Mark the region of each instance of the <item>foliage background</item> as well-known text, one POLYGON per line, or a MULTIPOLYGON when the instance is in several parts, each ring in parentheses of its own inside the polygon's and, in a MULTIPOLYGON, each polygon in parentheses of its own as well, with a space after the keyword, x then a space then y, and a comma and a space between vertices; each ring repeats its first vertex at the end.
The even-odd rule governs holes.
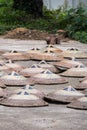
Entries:
POLYGON ((6 31, 19 27, 25 27, 31 29, 36 29, 46 31, 50 33, 55 33, 60 29, 66 30, 68 38, 69 37, 78 40, 84 43, 87 43, 87 10, 86 10, 81 7, 81 5, 75 9, 72 8, 68 10, 66 6, 63 7, 65 8, 60 8, 56 10, 49 10, 45 7, 43 7, 43 17, 35 17, 30 13, 24 12, 26 11, 15 10, 12 8, 13 4, 13 1, 11 0, 0 0, 0 34, 4 34, 6 31))

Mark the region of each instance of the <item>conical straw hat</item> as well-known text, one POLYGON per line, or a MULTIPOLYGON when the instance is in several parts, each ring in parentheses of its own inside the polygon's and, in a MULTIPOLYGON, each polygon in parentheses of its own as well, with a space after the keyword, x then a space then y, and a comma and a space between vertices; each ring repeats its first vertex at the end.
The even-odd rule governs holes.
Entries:
POLYGON ((76 50, 66 50, 60 53, 62 54, 59 54, 66 58, 70 58, 74 57, 80 59, 87 58, 87 53, 86 53, 82 51, 76 50))
POLYGON ((74 68, 69 69, 66 71, 60 74, 63 76, 72 77, 83 77, 87 76, 87 67, 81 65, 81 66, 74 68))
POLYGON ((28 59, 29 56, 30 59, 34 57, 35 55, 36 57, 38 53, 42 53, 41 52, 39 48, 32 48, 32 49, 27 51, 26 53, 25 51, 25 55, 28 59))
POLYGON ((53 45, 49 45, 47 46, 43 48, 42 47, 42 51, 51 51, 55 53, 59 53, 63 51, 62 50, 53 45))
POLYGON ((40 49, 38 48, 32 48, 32 49, 27 51, 27 53, 30 53, 28 54, 33 53, 31 54, 35 53, 39 53, 40 51, 40 49))
POLYGON ((38 65, 43 68, 46 69, 47 69, 53 72, 53 73, 57 73, 60 72, 54 65, 50 64, 43 60, 41 62, 40 61, 38 65))
POLYGON ((42 92, 34 88, 34 86, 30 85, 26 85, 24 86, 20 89, 15 90, 14 93, 19 93, 17 92, 27 90, 27 92, 30 92, 28 93, 38 96, 36 97, 44 98, 45 94, 42 92))
POLYGON ((25 53, 18 52, 13 50, 13 51, 5 53, 4 55, 3 53, 3 57, 7 58, 5 59, 18 60, 26 60, 31 59, 29 57, 27 58, 25 54, 25 53))
POLYGON ((87 89, 87 79, 83 80, 81 83, 74 88, 79 89, 81 90, 82 89, 87 89))
POLYGON ((4 84, 9 85, 17 85, 15 86, 20 85, 24 85, 29 83, 29 80, 23 76, 22 76, 17 73, 13 71, 13 72, 7 75, 0 77, 0 79, 4 84))
POLYGON ((8 66, 4 65, 0 65, 0 71, 5 71, 6 72, 10 71, 10 68, 8 66))
POLYGON ((67 105, 67 107, 77 109, 87 110, 87 97, 82 97, 74 101, 67 105))
POLYGON ((20 75, 21 74, 24 76, 29 77, 42 72, 46 69, 41 68, 39 65, 35 64, 34 63, 31 67, 23 69, 24 70, 20 71, 20 75))
POLYGON ((9 60, 8 63, 5 64, 5 66, 8 66, 6 67, 13 69, 11 70, 17 71, 17 72, 22 70, 24 67, 18 64, 14 63, 13 64, 11 60, 9 60))
POLYGON ((71 86, 69 86, 63 89, 55 91, 57 92, 49 93, 45 98, 49 100, 58 102, 67 103, 71 102, 71 101, 80 97, 84 96, 84 94, 79 92, 71 86))
POLYGON ((77 61, 71 60, 63 60, 59 62, 55 62, 54 65, 58 68, 65 70, 75 67, 79 65, 83 65, 83 64, 77 61))
POLYGON ((33 82, 34 81, 36 82, 34 83, 41 84, 54 84, 67 83, 68 82, 67 79, 60 76, 51 72, 52 71, 46 70, 42 72, 41 73, 36 75, 31 78, 33 82))
POLYGON ((29 93, 27 90, 22 90, 24 91, 20 91, 16 94, 14 94, 10 96, 6 99, 3 99, 0 103, 3 105, 10 106, 19 107, 17 106, 22 107, 32 107, 30 106, 34 107, 39 106, 44 106, 48 105, 45 101, 38 97, 34 95, 29 93))
POLYGON ((42 52, 38 53, 33 56, 31 56, 31 59, 34 60, 39 60, 52 61, 59 61, 63 60, 63 57, 59 56, 58 57, 55 53, 46 51, 47 52, 42 52))

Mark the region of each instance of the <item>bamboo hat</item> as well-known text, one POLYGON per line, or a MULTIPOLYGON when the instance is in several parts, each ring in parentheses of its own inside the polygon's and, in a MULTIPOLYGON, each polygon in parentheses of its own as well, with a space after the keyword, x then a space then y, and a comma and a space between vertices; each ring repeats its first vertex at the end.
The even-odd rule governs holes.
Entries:
POLYGON ((21 74, 24 76, 29 77, 42 72, 46 69, 41 68, 39 65, 35 64, 34 63, 31 67, 23 69, 24 70, 20 71, 20 75, 21 74))
POLYGON ((7 67, 12 69, 13 71, 17 71, 17 72, 22 70, 24 67, 16 63, 12 63, 12 61, 10 59, 7 63, 6 61, 5 67, 6 65, 7 67))
POLYGON ((57 46, 51 45, 49 45, 47 46, 43 48, 42 47, 42 51, 51 51, 55 53, 59 53, 64 51, 62 50, 61 49, 56 47, 57 46))
POLYGON ((79 85, 74 88, 79 89, 81 90, 82 89, 87 89, 87 79, 86 79, 82 81, 79 85))
POLYGON ((67 83, 68 82, 67 79, 56 74, 55 74, 48 70, 46 70, 42 72, 41 73, 36 75, 31 78, 33 82, 37 83, 38 84, 56 84, 67 83))
POLYGON ((87 97, 82 97, 74 101, 67 105, 67 107, 77 109, 87 110, 87 97))
POLYGON ((10 96, 5 99, 3 99, 0 103, 1 104, 6 106, 21 107, 35 107, 42 106, 46 106, 49 104, 45 102, 45 101, 38 97, 34 95, 29 93, 28 90, 24 90, 26 89, 22 90, 21 90, 17 93, 10 96))
POLYGON ((39 60, 52 61, 59 61, 63 60, 63 57, 62 56, 58 56, 54 53, 51 51, 46 51, 38 53, 31 57, 32 60, 39 60))
POLYGON ((0 64, 0 71, 3 71, 8 72, 12 69, 10 68, 4 64, 2 64, 4 65, 0 64))
POLYGON ((33 48, 29 50, 25 53, 25 54, 28 59, 29 56, 30 60, 32 58, 33 59, 35 55, 36 57, 38 53, 41 53, 41 50, 38 48, 33 48))
POLYGON ((42 92, 34 88, 34 86, 30 85, 26 85, 24 86, 20 89, 15 90, 15 93, 19 93, 17 92, 26 90, 31 94, 38 96, 36 97, 44 98, 45 94, 42 92))
POLYGON ((30 54, 36 53, 40 53, 40 49, 38 48, 33 48, 29 50, 26 52, 30 54))
POLYGON ((53 72, 54 73, 58 73, 59 71, 54 65, 50 64, 43 60, 41 62, 40 61, 38 65, 43 68, 46 69, 47 69, 53 72))
POLYGON ((63 60, 59 62, 55 62, 54 65, 58 68, 59 68, 63 70, 65 70, 75 67, 79 65, 83 65, 83 64, 77 61, 71 60, 66 60, 68 59, 64 60, 63 60))
POLYGON ((13 71, 11 71, 13 72, 4 76, 0 77, 0 81, 1 81, 6 85, 17 85, 15 86, 19 85, 22 86, 20 85, 25 85, 29 83, 29 80, 23 76, 22 76, 17 73, 13 71))
POLYGON ((80 59, 87 58, 87 53, 83 52, 84 51, 80 51, 77 49, 68 49, 70 50, 65 50, 62 52, 61 53, 62 56, 66 58, 70 58, 74 57, 78 59, 80 59))
POLYGON ((83 77, 87 76, 87 67, 83 66, 85 65, 80 65, 80 66, 73 68, 71 68, 66 71, 60 74, 63 76, 72 77, 83 77))
POLYGON ((71 86, 69 86, 63 89, 55 91, 57 92, 50 93, 46 96, 44 97, 47 99, 53 101, 65 103, 69 103, 75 99, 79 98, 80 97, 84 96, 85 95, 79 92, 71 86))
POLYGON ((25 54, 25 53, 18 52, 14 50, 10 51, 12 52, 8 52, 4 54, 3 53, 3 57, 7 58, 5 59, 16 60, 25 60, 29 59, 29 57, 27 58, 25 54))

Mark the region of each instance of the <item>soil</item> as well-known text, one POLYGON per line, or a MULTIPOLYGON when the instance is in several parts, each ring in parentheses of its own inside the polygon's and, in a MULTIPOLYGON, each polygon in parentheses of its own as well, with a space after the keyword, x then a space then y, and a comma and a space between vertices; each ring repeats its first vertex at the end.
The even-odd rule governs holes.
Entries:
POLYGON ((70 39, 66 38, 65 37, 63 33, 60 35, 59 33, 55 34, 50 34, 46 32, 37 30, 32 30, 25 28, 16 28, 16 29, 9 31, 2 37, 6 38, 17 39, 26 40, 24 39, 31 40, 45 40, 49 38, 57 36, 55 37, 57 37, 61 40, 64 41, 62 40, 66 41, 70 39))

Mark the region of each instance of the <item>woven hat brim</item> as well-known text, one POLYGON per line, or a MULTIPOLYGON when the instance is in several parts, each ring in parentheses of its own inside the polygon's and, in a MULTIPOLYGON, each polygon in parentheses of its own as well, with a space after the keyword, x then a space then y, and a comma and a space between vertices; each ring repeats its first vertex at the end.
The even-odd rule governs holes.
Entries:
POLYGON ((62 52, 61 55, 66 58, 70 58, 74 57, 78 59, 86 59, 87 58, 87 54, 86 54, 83 52, 77 52, 76 54, 72 52, 72 54, 70 51, 70 54, 67 50, 67 52, 62 52))
POLYGON ((4 79, 0 79, 5 85, 7 85, 12 86, 10 85, 15 86, 20 86, 28 84, 32 81, 28 80, 10 80, 4 79))
POLYGON ((64 95, 60 94, 62 95, 57 95, 53 93, 51 93, 46 96, 44 97, 47 99, 53 102, 64 103, 68 103, 72 102, 72 101, 77 99, 83 96, 72 96, 64 95))
POLYGON ((26 71, 20 71, 20 74, 26 77, 30 77, 35 75, 42 72, 43 71, 40 72, 40 71, 36 73, 34 70, 34 73, 24 72, 26 71))
POLYGON ((87 110, 87 102, 74 101, 67 105, 68 108, 72 108, 76 109, 87 110))
POLYGON ((35 77, 34 79, 33 77, 31 78, 32 82, 33 82, 37 84, 44 84, 48 85, 53 84, 63 84, 68 82, 66 78, 62 78, 58 79, 60 78, 56 79, 49 79, 37 78, 35 77))
POLYGON ((39 60, 52 61, 59 61, 63 60, 63 57, 60 57, 48 55, 44 54, 45 55, 38 54, 36 55, 31 57, 32 60, 37 60, 41 61, 39 60))
POLYGON ((54 73, 59 73, 61 71, 59 70, 54 66, 49 67, 45 66, 46 67, 41 66, 42 68, 47 69, 54 73))
POLYGON ((86 76, 87 76, 87 72, 83 73, 85 72, 77 72, 79 73, 73 72, 71 70, 71 72, 67 70, 67 71, 60 74, 62 76, 69 77, 73 77, 82 78, 86 76))
POLYGON ((17 55, 13 54, 15 55, 11 55, 3 56, 7 59, 16 60, 14 61, 18 60, 16 61, 21 60, 29 60, 31 58, 29 57, 28 57, 24 54, 22 54, 18 55, 20 54, 17 55))
POLYGON ((76 66, 76 65, 69 63, 63 62, 65 63, 59 62, 61 63, 55 63, 56 68, 57 67, 61 67, 64 68, 69 69, 76 66))
POLYGON ((35 100, 36 101, 32 100, 26 100, 28 101, 24 100, 20 100, 22 101, 18 100, 6 99, 3 99, 0 103, 2 105, 14 107, 37 107, 46 106, 49 104, 41 99, 35 100))
POLYGON ((87 84, 83 83, 81 83, 77 86, 74 87, 79 90, 87 89, 87 84))

